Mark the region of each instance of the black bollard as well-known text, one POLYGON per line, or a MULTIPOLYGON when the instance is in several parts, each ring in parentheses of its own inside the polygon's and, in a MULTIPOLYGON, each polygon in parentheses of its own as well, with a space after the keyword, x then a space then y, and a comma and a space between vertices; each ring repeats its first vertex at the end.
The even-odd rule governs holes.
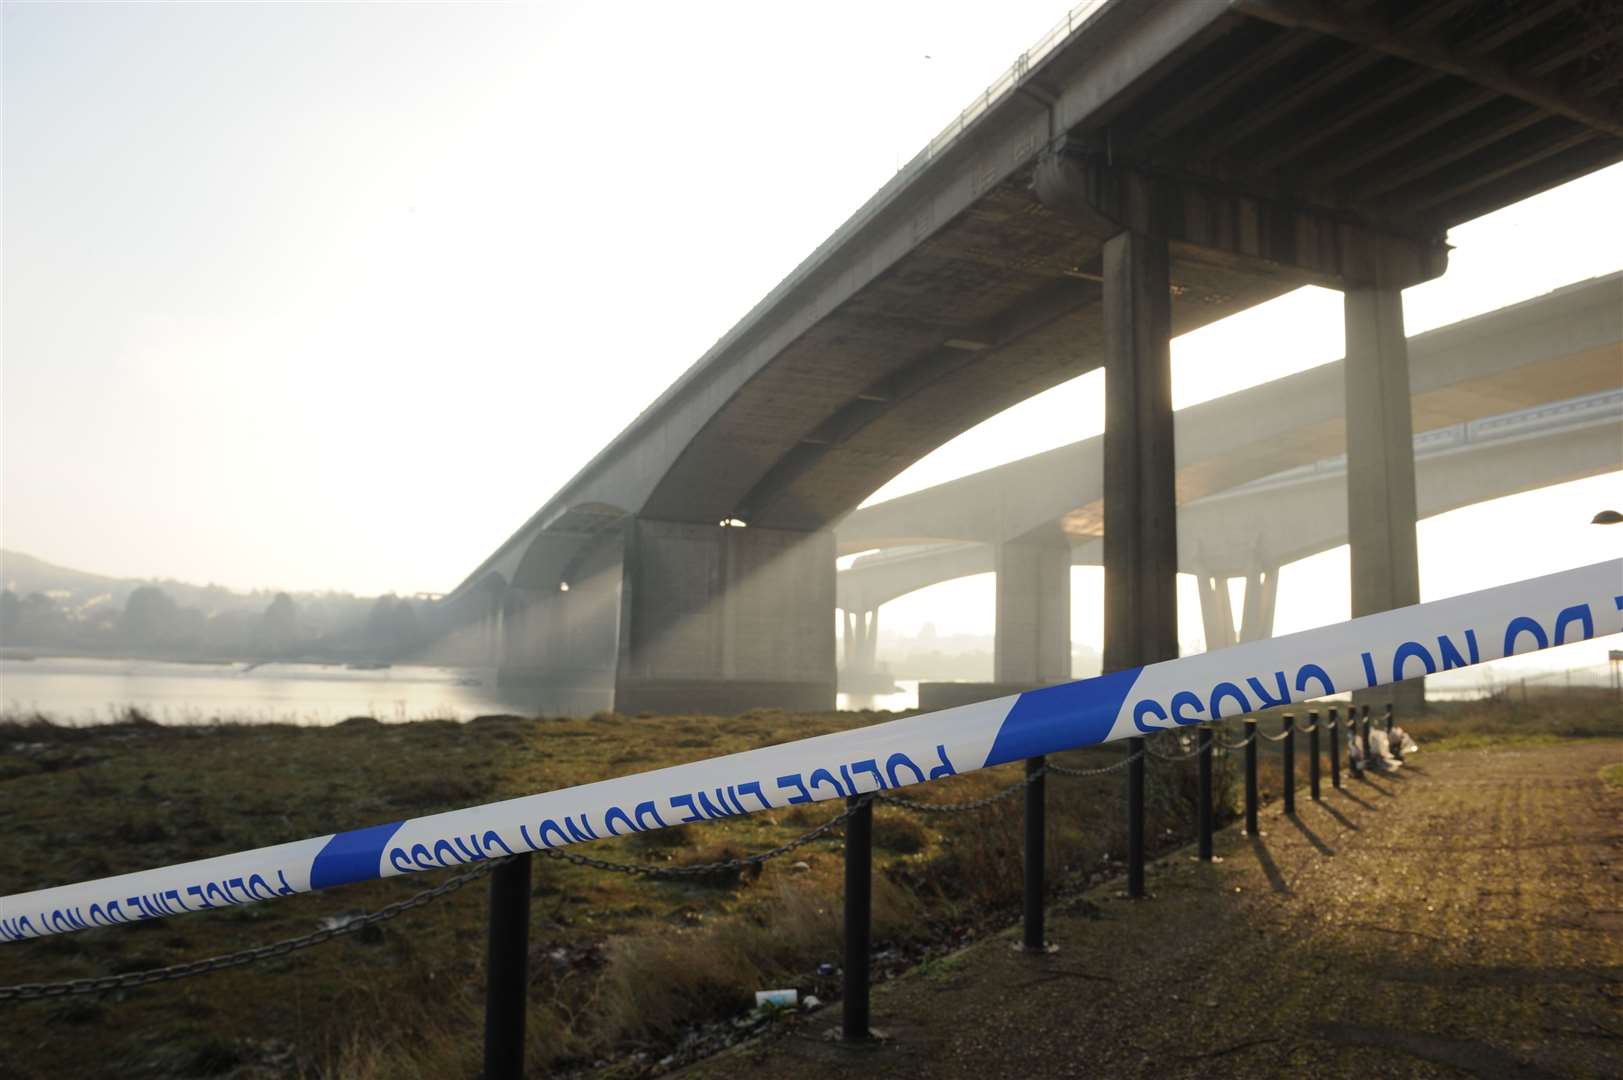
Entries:
POLYGON ((1310 796, 1313 801, 1321 801, 1320 781, 1320 754, 1319 713, 1311 710, 1308 715, 1309 727, 1309 762, 1310 796))
POLYGON ((487 967, 487 990, 483 1080, 519 1080, 523 1078, 528 976, 527 969, 532 856, 525 852, 493 870, 490 879, 487 967))
POLYGON ((1259 836, 1258 821, 1258 773, 1257 721, 1253 718, 1246 718, 1244 722, 1245 738, 1245 829, 1248 836, 1259 836))
POLYGON ((1128 766, 1127 786, 1128 790, 1128 896, 1136 899, 1145 897, 1144 807, 1145 785, 1145 739, 1141 736, 1128 739, 1127 753, 1135 756, 1128 766))
POLYGON ((1394 723, 1393 704, 1389 702, 1384 705, 1384 730, 1387 736, 1388 752, 1398 760, 1402 760, 1401 748, 1396 745, 1392 738, 1394 723))
POLYGON ((842 1039, 853 1042, 870 1040, 870 978, 872 816, 873 804, 857 795, 847 800, 853 810, 846 822, 845 879, 845 958, 842 1039))
POLYGON ((1338 711, 1335 707, 1331 707, 1328 711, 1329 741, 1329 751, 1332 786, 1338 790, 1341 786, 1340 745, 1340 723, 1338 711))
POLYGON ((1371 755, 1371 723, 1369 706, 1366 704, 1361 707, 1362 731, 1362 761, 1364 769, 1370 769, 1373 763, 1371 755))
POLYGON ((1213 820, 1212 761, 1213 731, 1210 724, 1202 723, 1198 730, 1198 821, 1199 859, 1210 862, 1213 856, 1213 820))
POLYGON ((1042 756, 1026 759, 1025 770, 1028 782, 1025 792, 1025 843, 1023 947, 1030 952, 1044 952, 1045 820, 1045 777, 1041 774, 1047 760, 1042 756))
POLYGON ((1283 742, 1283 813, 1287 816, 1294 816, 1295 812, 1294 783, 1295 767, 1294 728, 1294 716, 1286 713, 1282 718, 1284 735, 1283 742))

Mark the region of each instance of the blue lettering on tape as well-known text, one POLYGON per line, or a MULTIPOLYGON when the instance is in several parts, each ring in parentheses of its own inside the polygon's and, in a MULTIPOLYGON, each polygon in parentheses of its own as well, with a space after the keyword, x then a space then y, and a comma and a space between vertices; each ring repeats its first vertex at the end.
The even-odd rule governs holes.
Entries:
POLYGON ((1394 682, 1402 681, 1407 677, 1404 673, 1404 667, 1407 660, 1418 659, 1423 666, 1426 674, 1435 674, 1438 666, 1430 653, 1421 643, 1413 641, 1405 641, 1395 650, 1392 669, 1394 682))
POLYGON ((1546 633, 1536 620, 1528 616, 1519 616, 1512 619, 1507 626, 1502 653, 1505 656, 1515 655, 1517 651, 1518 639, 1524 634, 1530 635, 1535 642, 1534 649, 1547 649, 1549 642, 1546 633))
POLYGON ((1253 711, 1251 704, 1239 687, 1232 682, 1224 681, 1215 685, 1212 691, 1210 702, 1210 713, 1213 720, 1221 719, 1225 716, 1220 706, 1224 700, 1233 700, 1238 706, 1235 716, 1253 711))
POLYGON ((350 882, 376 879, 380 877, 381 859, 389 841, 405 822, 397 821, 368 828, 339 833, 332 837, 312 861, 309 887, 317 889, 350 882))
POLYGON ((1594 637, 1593 619, 1587 603, 1564 608, 1557 616, 1553 641, 1558 645, 1567 642, 1566 629, 1569 624, 1575 622, 1581 626, 1583 633, 1581 640, 1588 640, 1594 637))
POLYGON ((1307 682, 1311 679, 1317 679, 1321 684, 1326 695, 1336 693, 1334 685, 1327 671, 1318 664, 1308 663, 1301 666, 1298 670, 1295 681, 1297 691, 1306 693, 1307 682))
POLYGON ((1462 656, 1458 648, 1448 635, 1438 635, 1438 644, 1442 667, 1444 671, 1476 664, 1480 662, 1479 648, 1474 631, 1470 629, 1464 629, 1464 637, 1468 650, 1469 660, 1462 656))

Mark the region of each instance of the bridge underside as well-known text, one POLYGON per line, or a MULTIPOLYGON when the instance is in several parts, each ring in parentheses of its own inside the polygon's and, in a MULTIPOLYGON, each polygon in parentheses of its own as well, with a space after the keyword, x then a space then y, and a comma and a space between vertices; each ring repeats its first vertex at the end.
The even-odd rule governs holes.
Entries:
POLYGON ((1172 430, 1166 363, 1167 339, 1310 281, 1348 291, 1347 399, 1356 614, 1416 600, 1407 377, 1399 289, 1442 272, 1445 228, 1623 157, 1623 125, 1615 114, 1616 44, 1582 4, 1508 6, 1486 0, 1429 0, 1396 10, 1371 2, 1113 0, 1016 78, 1017 89, 986 100, 976 119, 881 191, 474 575, 505 574, 582 505, 619 507, 626 515, 616 653, 610 664, 618 703, 691 701, 735 707, 832 695, 833 624, 826 605, 816 629, 810 599, 832 595, 832 565, 806 571, 804 603, 773 570, 756 570, 783 619, 767 629, 690 574, 668 589, 642 568, 679 549, 716 582, 728 580, 730 551, 776 541, 729 541, 709 534, 730 519, 818 550, 832 524, 901 470, 952 437, 1010 405, 1097 366, 1107 369, 1107 660, 1112 667, 1147 662, 1174 653, 1171 577, 1176 567, 1172 430), (754 628, 782 641, 738 651, 754 628), (714 680, 739 687, 738 695, 707 696, 714 680))

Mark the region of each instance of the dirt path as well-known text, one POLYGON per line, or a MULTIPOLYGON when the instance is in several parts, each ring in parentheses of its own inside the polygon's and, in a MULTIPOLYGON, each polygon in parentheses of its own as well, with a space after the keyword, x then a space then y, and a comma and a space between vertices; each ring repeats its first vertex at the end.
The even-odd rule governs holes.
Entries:
POLYGON ((757 1075, 778 1078, 965 1078, 1098 1076, 1486 1077, 1623 1076, 1623 792, 1597 778, 1601 767, 1623 760, 1623 742, 1598 740, 1556 746, 1424 755, 1396 776, 1350 782, 1316 806, 1301 791, 1297 821, 1265 812, 1260 838, 1219 833, 1216 865, 1201 866, 1182 852, 1151 868, 1149 902, 1131 902, 1103 890, 1049 916, 1056 954, 1037 958, 1012 951, 1009 937, 991 940, 873 991, 874 1025, 890 1039, 868 1051, 837 1046, 822 1037, 838 1020, 837 1005, 791 1031, 695 1066, 688 1078, 757 1075))

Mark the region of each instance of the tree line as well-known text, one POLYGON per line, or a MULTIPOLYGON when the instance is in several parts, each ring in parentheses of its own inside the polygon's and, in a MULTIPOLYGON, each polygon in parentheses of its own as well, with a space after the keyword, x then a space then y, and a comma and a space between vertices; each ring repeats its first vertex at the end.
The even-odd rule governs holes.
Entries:
POLYGON ((19 595, 10 589, 0 592, 0 645, 8 649, 179 659, 340 661, 350 663, 388 663, 409 658, 432 639, 437 605, 430 601, 415 602, 391 594, 369 599, 342 594, 315 594, 298 598, 278 591, 262 608, 240 604, 211 611, 180 603, 162 587, 146 583, 131 590, 120 607, 111 595, 80 601, 70 595, 35 592, 19 595))

